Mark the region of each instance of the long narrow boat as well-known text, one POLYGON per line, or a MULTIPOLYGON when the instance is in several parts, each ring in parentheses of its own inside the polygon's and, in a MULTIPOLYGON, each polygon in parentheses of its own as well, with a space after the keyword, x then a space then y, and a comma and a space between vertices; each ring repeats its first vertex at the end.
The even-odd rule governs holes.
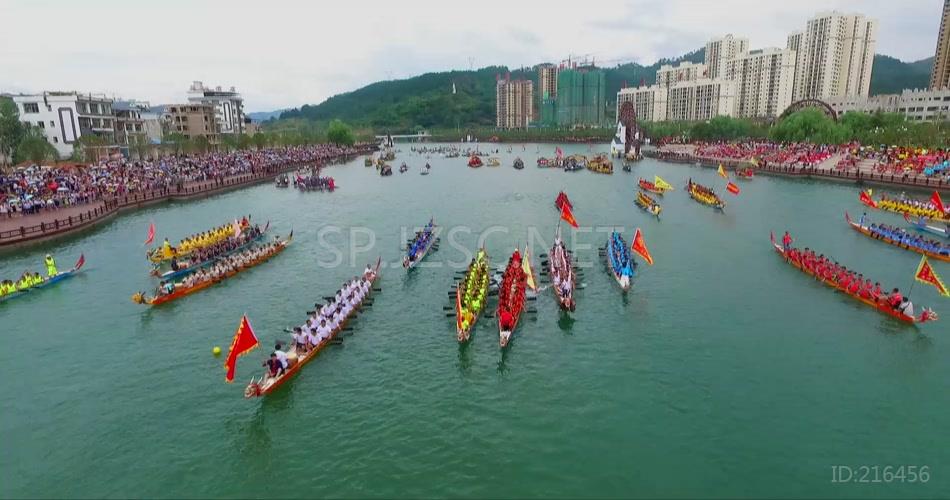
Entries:
MULTIPOLYGON (((188 251, 181 251, 174 247, 171 247, 171 251, 167 255, 163 250, 162 246, 157 247, 147 252, 147 257, 149 261, 155 264, 160 264, 170 261, 173 257, 180 258, 187 257, 194 249, 207 247, 224 240, 232 234, 226 230, 233 231, 234 222, 229 222, 205 232, 204 233, 212 231, 219 231, 220 237, 213 238, 202 244, 194 244, 188 251)), ((241 221, 242 229, 247 226, 244 219, 241 221)))
POLYGON ((352 318, 356 316, 360 308, 372 294, 372 287, 379 278, 381 259, 379 257, 372 273, 368 279, 370 283, 370 290, 349 314, 337 327, 329 336, 309 351, 301 358, 292 358, 294 360, 284 373, 277 377, 266 377, 262 376, 256 380, 252 378, 244 392, 244 398, 262 397, 271 393, 281 386, 284 382, 298 373, 300 369, 317 356, 346 326, 352 318))
POLYGON ((635 201, 636 205, 648 213, 654 216, 659 220, 662 209, 658 203, 643 192, 638 192, 638 196, 635 201))
POLYGON ((940 227, 928 225, 921 217, 916 222, 912 220, 909 215, 905 213, 904 216, 905 221, 918 231, 925 232, 944 237, 950 239, 950 223, 945 224, 945 228, 941 229, 940 227))
POLYGON ((215 262, 218 258, 242 251, 248 248, 256 242, 261 240, 265 235, 269 228, 269 220, 262 230, 260 234, 237 247, 221 254, 216 257, 191 265, 184 267, 180 267, 178 271, 170 270, 160 273, 160 266, 155 266, 150 274, 166 281, 185 276, 205 267, 215 262))
POLYGON ((773 248, 786 262, 802 272, 829 287, 841 292, 846 295, 882 313, 900 321, 911 324, 916 324, 934 320, 927 312, 922 312, 920 317, 916 318, 908 316, 892 308, 886 303, 880 303, 851 293, 845 290, 833 281, 817 276, 798 262, 787 255, 784 248, 775 241, 774 232, 770 236, 773 248))
POLYGON ((548 274, 551 279, 554 292, 556 299, 561 310, 573 312, 575 309, 575 302, 573 298, 573 294, 576 287, 576 276, 574 272, 572 257, 565 247, 561 238, 560 231, 560 227, 558 226, 554 243, 548 255, 548 274), (563 286, 566 282, 567 286, 563 286))
POLYGON ((157 295, 153 297, 147 297, 141 292, 137 293, 132 296, 132 300, 136 303, 154 306, 160 305, 194 293, 226 280, 240 273, 256 266, 268 260, 274 256, 282 252, 291 243, 293 236, 292 230, 285 240, 279 242, 272 250, 243 266, 237 268, 214 279, 207 280, 190 287, 184 288, 177 288, 174 292, 163 295, 157 295))
POLYGON ((466 342, 470 339, 472 331, 481 313, 485 308, 490 281, 490 259, 483 247, 470 264, 464 277, 456 286, 455 303, 457 338, 460 343, 466 342), (469 282, 475 287, 471 301, 467 299, 466 286, 469 282))
POLYGON ((468 161, 468 166, 472 168, 477 168, 483 166, 483 163, 481 159, 476 155, 471 155, 468 161))
POLYGON ((883 196, 876 202, 864 193, 860 198, 863 203, 874 208, 900 214, 909 214, 913 216, 921 216, 928 217, 931 221, 950 224, 950 213, 947 212, 941 213, 932 204, 928 203, 929 208, 924 208, 911 204, 899 199, 894 199, 883 196))
POLYGON ((719 210, 723 210, 725 204, 711 189, 694 182, 690 179, 687 186, 687 190, 691 198, 701 204, 707 205, 719 210))
POLYGON ((743 180, 750 180, 754 179, 754 171, 750 166, 745 168, 736 168, 735 173, 735 178, 743 180))
POLYGON ((851 218, 846 210, 845 215, 847 223, 856 231, 870 238, 887 243, 900 248, 925 255, 930 258, 945 262, 950 262, 950 255, 934 252, 918 247, 904 243, 898 240, 893 239, 885 235, 874 233, 869 225, 863 225, 860 221, 855 223, 851 218))
POLYGON ((631 280, 635 276, 636 264, 631 255, 629 249, 620 233, 614 231, 608 237, 607 243, 605 247, 605 262, 608 270, 612 275, 620 288, 626 293, 631 287, 631 280))
POLYGON ((85 262, 84 255, 81 254, 73 268, 67 271, 60 272, 53 276, 45 278, 43 282, 23 290, 19 290, 7 295, 0 296, 0 303, 2 303, 16 298, 21 297, 44 288, 48 287, 72 277, 80 271, 85 262))
POLYGON ((587 162, 587 169, 595 173, 608 174, 613 174, 613 164, 611 159, 604 155, 595 156, 587 162))
POLYGON ((658 187, 653 183, 646 180, 641 177, 638 181, 638 185, 642 190, 658 195, 662 196, 664 194, 664 190, 658 187))
POLYGON ((434 233, 436 226, 431 218, 421 233, 416 235, 409 247, 403 261, 403 267, 408 270, 413 268, 423 260, 433 246, 435 241, 434 233), (426 235, 427 239, 422 248, 415 250, 414 258, 410 260, 410 253, 418 240, 422 235, 426 235))
POLYGON ((499 291, 496 315, 498 320, 499 340, 501 349, 507 347, 517 326, 524 308, 526 296, 527 277, 522 267, 522 261, 520 257, 516 260, 515 255, 520 255, 517 249, 510 258, 499 285, 499 291), (510 315, 511 319, 507 325, 504 319, 505 314, 510 315))

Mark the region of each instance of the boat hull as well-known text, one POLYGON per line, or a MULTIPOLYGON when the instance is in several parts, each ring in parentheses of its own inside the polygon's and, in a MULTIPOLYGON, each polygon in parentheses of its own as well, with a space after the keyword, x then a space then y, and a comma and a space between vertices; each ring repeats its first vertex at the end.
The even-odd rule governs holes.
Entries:
POLYGON ((292 366, 288 367, 287 371, 278 378, 266 381, 262 380, 256 383, 252 381, 245 390, 245 398, 259 397, 263 397, 273 392, 283 385, 286 381, 292 378, 304 366, 317 356, 330 342, 336 338, 339 334, 356 315, 359 309, 373 293, 372 288, 378 279, 381 259, 378 259, 375 267, 373 279, 370 282, 370 291, 364 296, 362 301, 351 312, 326 339, 309 351, 303 358, 299 358, 292 366))
POLYGON ((853 299, 875 309, 884 314, 905 323, 912 324, 919 323, 916 319, 905 315, 895 310, 886 304, 881 304, 850 293, 843 289, 835 283, 819 277, 790 258, 786 255, 783 247, 776 243, 773 236, 771 243, 773 248, 780 257, 793 267, 829 287, 839 291, 853 299))
POLYGON ((943 255, 905 244, 899 241, 880 235, 876 235, 872 233, 869 227, 863 226, 859 223, 852 220, 846 211, 846 221, 854 230, 870 238, 876 240, 913 252, 927 256, 929 258, 945 262, 950 262, 950 255, 943 255))

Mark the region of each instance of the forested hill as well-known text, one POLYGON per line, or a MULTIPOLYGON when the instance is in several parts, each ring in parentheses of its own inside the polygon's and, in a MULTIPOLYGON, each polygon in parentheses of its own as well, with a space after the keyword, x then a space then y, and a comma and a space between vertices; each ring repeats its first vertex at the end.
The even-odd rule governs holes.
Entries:
MULTIPOLYGON (((510 69, 500 66, 492 66, 473 71, 457 71, 429 73, 407 79, 377 82, 354 91, 334 96, 317 105, 307 105, 281 113, 280 118, 302 118, 315 121, 325 121, 336 118, 359 125, 396 129, 468 126, 493 126, 495 122, 495 89, 496 75, 505 75, 510 69), (456 94, 451 93, 454 82, 456 94)), ((635 85, 642 80, 647 84, 653 84, 656 71, 661 64, 675 63, 682 60, 702 62, 705 52, 701 49, 672 60, 662 60, 648 66, 632 63, 606 68, 608 97, 614 95, 624 84, 635 85)), ((537 85, 537 70, 531 69, 511 70, 511 78, 529 78, 537 85)))
MULTIPOLYGON (((356 125, 395 130, 408 130, 415 127, 430 128, 453 128, 457 126, 493 126, 495 122, 495 75, 505 75, 510 69, 500 66, 493 66, 471 71, 456 71, 429 73, 407 79, 377 82, 356 90, 331 97, 322 103, 285 111, 280 114, 280 119, 297 118, 321 122, 337 118, 356 125), (456 91, 453 95, 453 83, 456 91)), ((912 63, 905 63, 887 56, 876 55, 871 87, 871 94, 899 92, 902 88, 918 88, 926 86, 932 58, 912 63)), ((607 92, 610 100, 623 85, 635 86, 642 82, 648 85, 654 83, 656 70, 663 64, 674 64, 680 61, 703 62, 704 48, 673 59, 664 59, 648 66, 632 63, 606 68, 607 92)), ((511 70, 512 78, 531 78, 537 86, 537 71, 533 68, 520 70, 511 70)))

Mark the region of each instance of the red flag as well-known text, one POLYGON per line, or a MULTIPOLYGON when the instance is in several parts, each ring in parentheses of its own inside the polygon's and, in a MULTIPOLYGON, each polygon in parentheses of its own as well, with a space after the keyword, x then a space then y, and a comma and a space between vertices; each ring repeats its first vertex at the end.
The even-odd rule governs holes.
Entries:
POLYGON ((728 182, 726 187, 727 191, 728 191, 734 195, 739 195, 740 191, 739 187, 735 184, 731 182, 728 182))
POLYGON ((81 254, 80 258, 77 261, 74 267, 75 270, 78 270, 84 265, 85 261, 84 254, 81 254))
POLYGON ((148 230, 147 238, 144 243, 146 246, 152 243, 154 239, 155 233, 155 227, 154 223, 150 223, 148 230))
POLYGON ((255 335, 247 317, 244 315, 234 337, 224 366, 226 370, 226 382, 233 382, 237 358, 246 354, 258 346, 258 340, 255 335))
POLYGON ((559 209, 565 204, 569 209, 573 209, 573 206, 566 194, 562 190, 556 198, 555 204, 559 209))
POLYGON ((941 213, 946 213, 946 209, 944 205, 938 192, 935 190, 931 198, 931 202, 934 207, 941 213))
POLYGON ((578 229, 578 225, 570 209, 567 204, 561 204, 561 218, 573 227, 578 229))
POLYGON ((942 296, 950 297, 950 293, 930 264, 926 256, 922 256, 922 258, 915 274, 915 280, 934 286, 942 296))
POLYGON ((637 228, 632 244, 632 250, 642 256, 648 264, 653 265, 653 260, 646 246, 641 232, 639 228, 637 228))
POLYGON ((859 200, 864 204, 870 207, 874 208, 878 208, 876 203, 866 191, 862 191, 859 196, 859 200))
POLYGON ((563 156, 563 153, 560 147, 556 147, 556 156, 559 158, 563 156))

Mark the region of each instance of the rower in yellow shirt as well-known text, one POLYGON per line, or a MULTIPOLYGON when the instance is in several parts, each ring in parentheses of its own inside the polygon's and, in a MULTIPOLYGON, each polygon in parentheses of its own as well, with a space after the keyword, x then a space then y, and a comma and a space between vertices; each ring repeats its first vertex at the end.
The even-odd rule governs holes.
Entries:
POLYGON ((47 254, 45 258, 45 263, 47 270, 48 277, 52 277, 58 274, 58 272, 54 260, 50 254, 47 254))

